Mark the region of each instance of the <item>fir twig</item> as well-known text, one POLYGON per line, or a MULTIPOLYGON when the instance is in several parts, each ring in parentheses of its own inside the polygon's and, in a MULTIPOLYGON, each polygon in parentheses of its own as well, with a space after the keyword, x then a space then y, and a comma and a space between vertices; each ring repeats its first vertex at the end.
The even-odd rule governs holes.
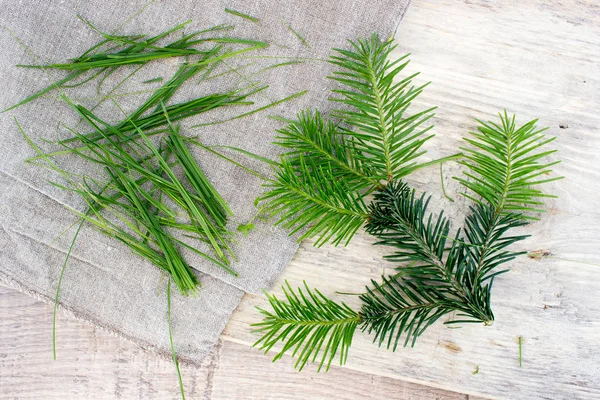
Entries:
POLYGON ((500 124, 492 121, 484 122, 479 120, 478 132, 471 132, 472 136, 464 139, 471 147, 460 148, 465 152, 464 160, 459 162, 469 169, 464 174, 466 178, 455 178, 478 197, 468 194, 464 195, 476 202, 487 202, 495 208, 495 213, 516 213, 527 219, 538 219, 530 214, 543 212, 541 199, 556 196, 545 194, 534 187, 563 178, 562 177, 542 178, 551 172, 550 167, 559 164, 559 160, 541 164, 540 160, 555 153, 557 150, 537 151, 542 147, 554 141, 555 137, 546 138, 544 134, 547 128, 540 129, 536 126, 537 120, 533 120, 518 128, 516 126, 515 116, 509 117, 506 111, 500 115, 500 124))
POLYGON ((254 344, 267 352, 279 342, 284 341, 285 345, 275 357, 273 361, 280 359, 287 350, 292 350, 292 355, 297 357, 295 367, 301 370, 309 360, 313 362, 319 359, 318 372, 324 367, 327 371, 339 351, 339 360, 341 365, 345 363, 355 330, 361 319, 360 315, 343 303, 339 304, 332 301, 327 298, 317 290, 311 290, 304 281, 305 292, 300 288, 295 293, 287 281, 283 289, 286 301, 280 301, 277 297, 267 294, 268 299, 275 312, 274 313, 258 308, 265 317, 262 322, 251 325, 258 328, 254 332, 264 332, 263 336, 254 344))

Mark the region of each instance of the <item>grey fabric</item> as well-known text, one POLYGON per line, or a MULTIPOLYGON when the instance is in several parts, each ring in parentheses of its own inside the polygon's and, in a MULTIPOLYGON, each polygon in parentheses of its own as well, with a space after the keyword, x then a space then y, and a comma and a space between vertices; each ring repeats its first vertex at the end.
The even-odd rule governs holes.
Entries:
MULTIPOLYGON (((267 57, 235 59, 222 69, 244 67, 239 74, 230 74, 201 85, 189 84, 171 102, 183 101, 226 88, 259 82, 270 84, 269 90, 253 97, 256 108, 306 89, 306 95, 261 113, 222 124, 191 128, 195 124, 226 119, 243 111, 239 109, 223 109, 183 122, 182 133, 197 136, 206 144, 236 146, 270 158, 277 158, 279 149, 271 143, 280 122, 266 117, 271 114, 292 118, 299 109, 311 106, 326 110, 331 81, 325 79, 332 67, 324 61, 332 47, 345 47, 347 38, 365 37, 375 30, 384 38, 392 34, 408 6, 409 0, 384 0, 372 2, 347 0, 278 2, 260 1, 209 1, 170 0, 154 2, 120 28, 119 34, 157 34, 187 19, 193 19, 188 31, 219 24, 237 25, 231 36, 268 41, 272 46, 253 54, 267 57), (286 61, 272 56, 305 57, 305 63, 264 70, 267 66, 286 61), (226 7, 257 17, 261 22, 256 23, 225 13, 226 7), (305 44, 291 31, 290 27, 305 39, 305 44)), ((77 219, 64 205, 84 209, 77 197, 53 187, 46 180, 58 178, 49 172, 24 163, 25 158, 34 155, 17 130, 13 117, 17 118, 30 137, 56 139, 58 121, 73 126, 79 123, 72 111, 57 99, 55 93, 0 116, 0 146, 3 150, 0 162, 0 279, 51 302, 56 287, 61 266, 74 231, 54 239, 77 219)), ((166 319, 166 280, 155 266, 133 255, 121 244, 86 226, 78 239, 62 285, 60 305, 80 317, 165 354, 169 352, 166 319)), ((59 62, 79 54, 99 41, 99 37, 75 17, 80 14, 105 32, 112 32, 146 3, 138 1, 69 0, 48 2, 3 0, 0 4, 0 22, 5 29, 0 30, 0 75, 3 79, 0 106, 3 110, 53 81, 40 70, 14 68, 14 64, 34 64, 32 53, 43 63, 59 62), (25 50, 9 32, 30 48, 25 50)), ((197 298, 173 295, 173 326, 177 351, 188 361, 199 362, 210 350, 245 291, 256 292, 269 287, 291 259, 297 248, 296 240, 269 222, 255 220, 257 227, 246 237, 238 234, 235 250, 239 260, 233 266, 240 276, 235 277, 191 254, 185 254, 203 285, 197 298)), ((231 230, 251 219, 257 211, 252 202, 261 192, 260 180, 228 162, 196 148, 195 155, 200 165, 231 206, 235 214, 231 221, 231 230)), ((159 76, 168 79, 178 67, 175 59, 148 64, 115 92, 122 94, 157 88, 161 83, 141 84, 146 80, 159 76)), ((89 107, 98 102, 95 83, 66 91, 71 98, 89 107)), ((89 172, 87 164, 76 157, 64 157, 59 163, 67 170, 89 172)), ((106 93, 132 71, 134 67, 120 69, 106 80, 101 93, 106 93)), ((125 112, 134 109, 147 94, 117 97, 125 112)), ((95 111, 110 122, 120 119, 109 101, 95 111)), ((263 174, 270 174, 269 168, 251 159, 239 159, 263 174)), ((51 70, 52 80, 65 75, 51 70)))

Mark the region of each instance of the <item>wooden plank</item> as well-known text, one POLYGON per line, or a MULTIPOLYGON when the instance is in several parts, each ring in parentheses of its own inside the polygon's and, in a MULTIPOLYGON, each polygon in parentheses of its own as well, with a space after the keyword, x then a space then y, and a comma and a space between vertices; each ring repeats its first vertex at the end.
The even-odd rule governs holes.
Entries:
MULTIPOLYGON (((57 362, 52 360, 51 347, 51 307, 24 294, 0 285, 0 398, 39 399, 180 399, 175 371, 172 362, 161 359, 130 342, 68 316, 60 315, 58 336, 59 350, 57 362)), ((241 344, 225 341, 217 346, 201 368, 182 366, 182 372, 187 398, 192 399, 337 399, 359 398, 370 399, 387 398, 405 400, 464 400, 469 396, 341 368, 333 368, 328 374, 296 373, 288 359, 272 367, 270 360, 257 351, 241 344), (264 371, 269 368, 271 372, 267 380, 264 371)))
MULTIPOLYGON (((534 235, 519 246, 523 250, 549 249, 553 256, 540 261, 522 258, 513 263, 511 273, 501 276, 494 284, 493 299, 496 321, 492 327, 472 326, 450 329, 439 323, 431 327, 414 348, 401 349, 395 353, 374 347, 367 335, 358 334, 350 352, 348 369, 435 385, 455 391, 518 399, 600 398, 600 305, 594 300, 600 291, 600 216, 596 207, 600 181, 600 165, 597 154, 600 150, 600 7, 593 1, 494 1, 415 0, 398 31, 399 53, 412 53, 409 72, 421 71, 418 82, 434 81, 414 104, 417 110, 436 105, 435 131, 438 136, 429 142, 430 157, 446 156, 456 151, 464 135, 475 127, 474 118, 493 119, 495 113, 504 109, 517 114, 521 123, 537 117, 542 125, 550 127, 549 134, 557 136, 558 157, 564 161, 555 170, 567 179, 548 185, 546 190, 560 197, 548 202, 549 213, 522 231, 534 235), (518 337, 523 337, 523 366, 519 366, 518 337), (479 374, 472 374, 478 364, 479 374)), ((276 286, 288 279, 295 287, 305 280, 327 295, 335 296, 335 291, 359 292, 365 284, 393 266, 382 261, 383 248, 371 248, 372 240, 360 233, 347 248, 314 248, 306 241, 276 286)), ((455 165, 444 165, 447 189, 458 201, 452 204, 441 196, 439 171, 435 168, 424 170, 408 179, 413 185, 434 195, 432 209, 443 207, 455 222, 455 227, 460 224, 467 203, 456 196, 459 189, 450 178, 459 172, 455 165)), ((257 337, 249 332, 248 325, 261 319, 252 306, 267 307, 263 296, 246 296, 227 328, 228 339, 244 344, 251 344, 257 337)), ((356 297, 344 296, 344 301, 357 306, 356 297)))
POLYGON ((351 399, 374 399, 431 400, 437 399, 452 400, 482 400, 482 398, 456 393, 403 381, 355 371, 345 368, 333 367, 326 373, 316 373, 316 368, 310 368, 299 373, 294 370, 292 360, 288 358, 275 364, 259 352, 242 345, 225 340, 214 376, 212 394, 214 399, 259 399, 263 400, 308 399, 346 400, 351 399))
MULTIPOLYGON (((542 220, 525 229, 534 236, 521 245, 524 250, 550 249, 554 258, 535 261, 524 258, 514 263, 512 272, 497 280, 494 290, 495 324, 491 327, 469 326, 453 330, 436 323, 419 341, 416 347, 394 353, 374 347, 367 335, 357 335, 347 367, 335 369, 327 376, 309 371, 298 374, 291 372, 289 357, 276 364, 247 347, 256 339, 247 325, 260 319, 253 307, 267 305, 263 296, 246 296, 227 327, 221 352, 213 353, 201 371, 183 371, 190 397, 203 397, 208 387, 215 396, 242 395, 266 396, 261 392, 282 388, 272 396, 293 397, 314 382, 321 397, 335 397, 336 391, 355 384, 366 398, 365 390, 376 390, 364 382, 398 385, 396 378, 471 394, 482 393, 496 397, 525 399, 600 398, 600 304, 593 301, 600 289, 600 271, 598 254, 600 215, 595 207, 600 175, 600 163, 596 162, 600 144, 600 70, 600 11, 595 2, 570 0, 549 3, 541 0, 495 1, 415 0, 398 32, 401 52, 412 52, 410 71, 422 71, 420 82, 434 81, 414 104, 418 109, 437 104, 436 129, 438 136, 428 144, 431 158, 455 152, 463 135, 474 127, 473 118, 489 118, 504 108, 519 115, 521 122, 537 116, 559 139, 556 144, 563 162, 556 170, 568 178, 547 188, 561 197, 548 203, 551 210, 542 220), (518 363, 518 337, 523 337, 523 367, 518 363)), ((72 397, 177 398, 176 380, 170 363, 152 358, 131 344, 102 332, 84 333, 87 325, 61 317, 62 332, 72 339, 60 350, 58 363, 50 362, 50 313, 47 305, 42 312, 26 301, 24 307, 2 301, 0 341, 0 389, 3 397, 14 396, 25 388, 32 398, 72 397)), ((373 247, 371 238, 361 233, 348 248, 313 248, 307 241, 282 277, 297 285, 304 279, 330 296, 337 291, 355 292, 393 266, 381 261, 386 249, 373 247)), ((434 207, 443 206, 459 222, 465 202, 450 203, 440 195, 438 170, 430 168, 410 178, 411 184, 434 193, 434 207)), ((457 189, 450 179, 457 166, 445 165, 445 180, 453 197, 457 189)), ((357 305, 356 297, 347 297, 348 304, 357 305)))
MULTIPOLYGON (((57 361, 52 360, 52 307, 24 294, 0 285, 0 398, 39 399, 180 399, 176 373, 172 363, 142 349, 133 343, 71 317, 59 314, 57 336, 57 361)), ((201 398, 208 381, 208 368, 182 367, 184 384, 192 398, 201 398)))

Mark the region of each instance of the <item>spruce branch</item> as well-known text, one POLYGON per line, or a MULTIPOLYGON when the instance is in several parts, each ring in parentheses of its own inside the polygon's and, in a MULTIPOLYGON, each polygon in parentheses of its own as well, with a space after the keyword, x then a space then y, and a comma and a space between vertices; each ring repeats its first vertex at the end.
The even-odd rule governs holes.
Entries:
POLYGON ((264 209, 267 214, 280 216, 277 224, 281 224, 293 233, 304 229, 301 239, 318 236, 315 246, 319 246, 330 240, 336 245, 345 240, 347 244, 357 230, 362 226, 367 215, 366 206, 360 194, 350 189, 344 180, 337 179, 333 169, 330 164, 322 165, 312 158, 299 155, 291 162, 284 157, 279 165, 276 179, 265 185, 270 189, 261 199, 268 201, 264 209))
POLYGON ((345 181, 350 189, 354 191, 365 190, 379 185, 379 181, 369 169, 369 164, 365 164, 356 158, 352 142, 341 132, 338 125, 329 120, 325 120, 318 110, 312 112, 307 110, 300 113, 296 121, 293 121, 284 128, 277 131, 276 144, 287 149, 283 156, 290 164, 297 165, 301 162, 302 158, 310 158, 314 164, 330 169, 336 178, 345 181))
MULTIPOLYGON (((380 282, 372 281, 360 298, 362 305, 356 316, 336 316, 295 321, 296 329, 304 323, 316 331, 326 330, 330 326, 346 323, 349 317, 356 325, 347 334, 354 334, 357 326, 364 332, 374 334, 374 343, 395 351, 399 344, 414 346, 419 336, 430 326, 446 314, 455 313, 455 317, 444 324, 482 323, 489 326, 495 321, 491 305, 491 291, 494 279, 509 269, 499 269, 524 252, 514 252, 508 249, 514 243, 525 239, 529 235, 509 235, 509 230, 527 225, 528 221, 521 212, 508 212, 515 207, 500 207, 498 202, 491 203, 485 198, 476 200, 465 221, 464 229, 459 229, 452 239, 450 235, 450 222, 442 213, 436 218, 427 211, 430 198, 425 193, 420 196, 404 182, 393 180, 375 192, 367 220, 366 231, 379 239, 378 244, 394 248, 394 252, 385 258, 398 264, 396 275, 382 277, 380 282)), ((293 354, 313 354, 321 349, 313 341, 287 337, 292 328, 284 334, 277 333, 291 323, 287 318, 290 307, 300 315, 311 307, 286 294, 289 303, 280 302, 269 295, 273 313, 261 310, 267 317, 261 325, 264 336, 256 344, 269 343, 260 347, 268 350, 281 340, 284 344, 276 359, 294 347, 293 354)), ((514 200, 513 179, 509 179, 507 194, 491 199, 504 199, 505 206, 514 200)), ((480 182, 490 182, 490 187, 498 179, 485 168, 477 168, 484 173, 478 176, 480 182)), ((549 164, 531 164, 526 168, 533 176, 535 168, 544 170, 549 164)), ((469 159, 483 160, 480 152, 472 151, 469 159)), ((305 356, 296 363, 303 367, 309 359, 305 356)), ((505 142, 512 140, 506 135, 505 142)))
POLYGON ((438 290, 427 284, 423 284, 419 280, 403 278, 398 276, 382 277, 382 285, 372 280, 373 288, 367 287, 367 292, 359 297, 363 302, 360 312, 364 322, 361 326, 362 331, 375 333, 374 341, 381 347, 387 340, 386 347, 395 351, 402 336, 406 337, 403 346, 415 344, 417 338, 432 324, 445 314, 453 310, 447 305, 446 295, 443 290, 438 290))
POLYGON ((420 264, 430 265, 439 268, 443 268, 443 257, 450 225, 449 221, 444 217, 442 212, 434 223, 432 214, 427 215, 427 209, 430 199, 423 194, 420 198, 416 198, 416 194, 405 182, 392 182, 374 195, 374 200, 369 206, 370 218, 365 231, 381 240, 375 244, 397 247, 397 252, 384 258, 399 262, 409 262, 416 261, 420 264))
POLYGON ((475 281, 480 284, 508 270, 492 272, 495 268, 514 259, 517 255, 526 254, 522 252, 511 252, 504 249, 518 241, 526 239, 530 235, 506 236, 507 230, 527 225, 525 221, 517 214, 498 215, 494 207, 488 204, 477 204, 469 208, 471 212, 467 217, 465 223, 465 237, 464 244, 467 248, 471 261, 476 267, 475 281))
POLYGON ((478 132, 471 132, 472 137, 463 138, 471 147, 463 147, 464 159, 460 163, 469 169, 463 174, 472 180, 454 177, 459 182, 472 191, 481 198, 468 194, 464 195, 478 203, 486 202, 494 206, 496 213, 512 213, 526 219, 539 219, 529 214, 543 212, 541 199, 556 196, 545 194, 535 187, 541 184, 551 182, 563 177, 539 179, 553 171, 549 168, 561 161, 545 163, 540 162, 541 159, 556 152, 557 150, 539 151, 540 148, 552 142, 556 137, 547 138, 544 133, 548 128, 539 129, 536 125, 537 120, 532 120, 517 129, 514 115, 510 118, 505 110, 503 114, 499 113, 500 124, 492 121, 484 122, 479 120, 478 132))
POLYGON ((344 110, 336 110, 332 114, 338 121, 325 120, 318 111, 306 111, 299 113, 297 119, 278 131, 277 144, 287 149, 276 168, 277 178, 266 184, 268 191, 262 198, 273 215, 279 215, 278 223, 290 229, 293 233, 306 228, 306 233, 299 238, 317 237, 317 247, 329 241, 335 245, 343 242, 347 244, 364 222, 367 215, 363 200, 366 196, 428 163, 418 164, 415 159, 425 152, 420 147, 434 135, 426 134, 432 126, 425 127, 426 122, 433 116, 430 109, 410 115, 407 110, 412 100, 422 92, 424 86, 416 88, 410 85, 415 74, 394 84, 394 80, 406 66, 406 58, 389 62, 388 57, 395 47, 391 41, 381 42, 376 34, 369 40, 350 42, 353 51, 336 49, 337 55, 331 56, 330 62, 340 68, 330 77, 346 87, 332 92, 343 96, 332 100, 345 105, 344 110))
POLYGON ((426 84, 419 87, 410 86, 417 73, 399 80, 396 79, 408 64, 407 55, 392 61, 389 56, 396 47, 391 40, 382 43, 377 34, 373 34, 370 39, 350 41, 351 50, 333 49, 338 54, 331 56, 330 62, 340 68, 329 77, 345 87, 332 91, 341 96, 331 100, 347 105, 349 109, 336 110, 333 114, 353 129, 345 129, 344 133, 351 137, 356 148, 356 157, 375 171, 379 180, 399 179, 412 171, 417 165, 415 159, 424 153, 421 146, 434 135, 425 135, 433 126, 425 126, 435 108, 424 110, 411 115, 407 111, 414 99, 421 94, 426 84))
POLYGON ((295 367, 301 370, 309 360, 314 362, 320 357, 318 372, 325 366, 326 372, 339 351, 340 365, 345 364, 354 333, 361 320, 361 316, 344 303, 338 304, 329 299, 317 290, 311 290, 304 281, 305 293, 298 287, 297 295, 286 280, 286 285, 282 288, 287 301, 281 301, 275 295, 266 295, 274 312, 258 309, 265 317, 263 322, 252 324, 257 328, 254 332, 264 332, 263 336, 254 344, 267 352, 279 342, 284 341, 284 346, 272 361, 280 359, 287 351, 292 350, 292 356, 297 356, 295 367))

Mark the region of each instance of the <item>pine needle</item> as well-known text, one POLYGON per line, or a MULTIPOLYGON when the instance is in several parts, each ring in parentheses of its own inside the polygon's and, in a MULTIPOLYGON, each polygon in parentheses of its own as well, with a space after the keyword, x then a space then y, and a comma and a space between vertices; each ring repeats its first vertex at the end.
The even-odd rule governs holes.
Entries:
POLYGON ((519 353, 519 367, 522 368, 522 345, 523 339, 522 341, 522 336, 520 336, 518 337, 519 353))
POLYGON ((225 7, 225 12, 233 15, 238 16, 247 20, 249 20, 255 23, 259 23, 259 19, 232 9, 226 8, 225 7))
POLYGON ((440 179, 442 192, 445 198, 446 198, 451 202, 453 203, 455 200, 446 193, 443 174, 443 163, 441 163, 439 164, 440 174, 440 179))
POLYGON ((56 360, 56 325, 58 306, 59 295, 64 274, 69 259, 73 248, 82 226, 83 226, 84 221, 82 218, 78 225, 72 240, 70 244, 64 261, 62 266, 57 285, 55 294, 53 310, 52 342, 53 355, 53 359, 56 360))
POLYGON ((175 365, 181 394, 183 400, 185 400, 185 396, 181 373, 178 360, 175 349, 173 339, 172 329, 171 310, 171 280, 169 280, 167 288, 167 315, 169 331, 169 341, 172 354, 173 361, 175 365))
POLYGON ((280 104, 294 99, 304 95, 308 91, 302 91, 286 97, 282 99, 274 101, 266 105, 247 112, 230 118, 229 119, 212 122, 193 125, 191 128, 195 128, 198 127, 218 124, 227 122, 254 114, 276 106, 280 104))
MULTIPOLYGON (((189 20, 151 38, 144 35, 126 36, 116 34, 122 25, 112 33, 105 33, 83 18, 78 18, 103 39, 74 59, 61 63, 43 65, 19 38, 14 37, 31 55, 37 64, 20 66, 42 70, 51 80, 52 84, 5 110, 11 110, 48 94, 55 89, 60 91, 59 98, 68 104, 92 130, 84 134, 74 128, 65 127, 73 136, 46 144, 57 144, 61 150, 45 153, 29 138, 16 120, 17 127, 36 154, 26 161, 58 173, 65 181, 49 182, 58 188, 78 194, 88 207, 85 213, 67 206, 79 219, 58 238, 77 225, 59 275, 55 296, 52 336, 54 360, 56 357, 56 325, 60 291, 66 268, 82 226, 87 223, 102 233, 123 243, 134 253, 147 260, 168 273, 167 308, 170 347, 177 372, 181 396, 185 399, 183 383, 174 344, 171 314, 171 279, 183 295, 194 294, 201 285, 190 266, 183 257, 182 250, 188 250, 237 276, 229 263, 236 258, 230 246, 234 234, 225 227, 232 211, 198 165, 188 147, 190 140, 181 135, 176 122, 221 107, 253 105, 250 97, 265 90, 267 86, 254 83, 249 87, 212 94, 176 104, 169 103, 177 90, 192 77, 203 71, 200 81, 206 81, 215 67, 229 58, 267 47, 266 42, 212 34, 233 28, 226 25, 219 25, 181 36, 163 46, 157 43, 188 25, 189 20), (92 112, 108 98, 122 111, 115 98, 123 95, 113 93, 149 62, 170 57, 179 57, 186 60, 173 77, 150 95, 143 104, 117 124, 108 124, 92 112), (56 164, 52 157, 71 154, 98 166, 105 172, 104 178, 66 171, 56 164), (92 81, 97 81, 98 103, 91 109, 75 104, 62 89, 74 89, 92 81), (100 96, 106 80, 120 68, 130 65, 138 66, 105 95, 100 96), (47 72, 51 69, 68 71, 68 75, 56 82, 47 72), (189 243, 189 239, 197 240, 208 249, 204 252, 189 243), (188 221, 181 221, 181 212, 188 217, 188 221), (175 168, 183 173, 182 177, 175 173, 175 168)), ((239 118, 256 113, 300 96, 301 92, 233 117, 239 118)), ((257 22, 256 18, 228 9, 229 13, 257 22)), ((141 82, 147 84, 164 81, 161 76, 141 82)), ((244 228, 249 231, 254 224, 248 223, 244 228)), ((150 1, 138 13, 148 6, 150 1)))
POLYGON ((187 21, 153 37, 143 40, 146 36, 140 35, 135 37, 125 36, 117 36, 105 33, 95 28, 89 21, 79 18, 105 39, 103 41, 87 50, 80 56, 67 63, 63 63, 40 65, 17 65, 23 67, 41 69, 45 70, 52 69, 71 71, 69 75, 3 111, 4 112, 14 109, 46 94, 53 90, 68 86, 67 83, 77 78, 85 72, 95 69, 101 69, 101 73, 109 68, 113 72, 118 67, 135 64, 145 64, 151 61, 165 58, 178 57, 198 56, 203 58, 194 65, 203 66, 267 46, 265 42, 243 39, 224 37, 218 37, 198 38, 202 34, 229 28, 224 26, 217 26, 201 31, 194 32, 163 46, 156 46, 156 42, 183 28, 192 21, 187 21), (248 47, 229 52, 212 58, 215 49, 203 50, 196 50, 193 46, 207 43, 240 44, 248 47), (99 46, 111 43, 122 50, 114 52, 95 52, 99 46))
POLYGON ((163 77, 157 77, 152 79, 151 79, 141 82, 144 84, 154 83, 157 82, 161 82, 163 81, 163 77))
POLYGON ((302 36, 291 27, 292 26, 288 24, 287 27, 290 32, 301 42, 303 46, 310 48, 311 47, 303 36, 302 36))

